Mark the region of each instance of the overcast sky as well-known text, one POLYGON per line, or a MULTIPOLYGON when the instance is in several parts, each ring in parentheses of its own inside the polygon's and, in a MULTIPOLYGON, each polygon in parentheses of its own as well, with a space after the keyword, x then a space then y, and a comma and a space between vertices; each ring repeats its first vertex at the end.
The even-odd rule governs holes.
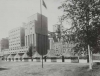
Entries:
MULTIPOLYGON (((8 32, 12 29, 23 25, 24 24, 22 23, 27 21, 27 17, 28 17, 38 12, 39 14, 40 12, 40 0, 0 0, 0 39, 3 38, 8 37, 8 32)), ((46 9, 43 7, 42 6, 42 11, 44 15, 48 17, 48 27, 49 31, 52 31, 53 27, 52 29, 52 25, 56 24, 58 21, 58 16, 60 16, 64 13, 60 10, 58 10, 58 6, 62 4, 60 3, 64 0, 44 0, 47 6, 47 9, 46 9)))

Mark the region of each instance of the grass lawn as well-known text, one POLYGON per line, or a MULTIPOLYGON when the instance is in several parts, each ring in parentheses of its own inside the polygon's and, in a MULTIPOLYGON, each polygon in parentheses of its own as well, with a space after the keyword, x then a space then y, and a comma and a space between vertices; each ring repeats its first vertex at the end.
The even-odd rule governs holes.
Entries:
POLYGON ((86 64, 81 64, 77 63, 73 64, 63 63, 64 64, 60 63, 44 63, 44 68, 41 68, 41 63, 39 62, 40 63, 32 62, 0 62, 0 76, 100 76, 100 65, 95 65, 93 66, 93 70, 89 71, 88 69, 88 65, 86 64))

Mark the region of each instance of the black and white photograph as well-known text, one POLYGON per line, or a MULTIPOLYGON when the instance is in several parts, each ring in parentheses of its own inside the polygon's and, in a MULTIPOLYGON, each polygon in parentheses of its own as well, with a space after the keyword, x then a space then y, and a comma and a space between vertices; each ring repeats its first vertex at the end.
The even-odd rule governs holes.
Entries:
POLYGON ((100 76, 100 0, 0 0, 0 76, 100 76))

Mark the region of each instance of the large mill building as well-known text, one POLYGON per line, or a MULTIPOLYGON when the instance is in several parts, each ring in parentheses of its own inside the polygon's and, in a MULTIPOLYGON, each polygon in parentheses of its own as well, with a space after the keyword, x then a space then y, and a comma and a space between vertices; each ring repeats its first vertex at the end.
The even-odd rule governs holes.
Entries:
POLYGON ((33 47, 32 51, 37 51, 41 56, 42 52, 44 55, 47 54, 48 46, 48 21, 46 16, 45 18, 45 16, 38 13, 35 14, 29 17, 28 18, 26 23, 24 23, 22 27, 15 28, 9 31, 9 38, 8 36, 9 42, 9 49, 5 49, 4 48, 3 53, 6 59, 8 58, 13 60, 13 59, 17 57, 20 58, 24 56, 25 54, 26 56, 27 50, 28 52, 30 46, 32 45, 33 47), (42 21, 41 20, 42 18, 42 21), (42 23, 42 26, 41 24, 42 23))

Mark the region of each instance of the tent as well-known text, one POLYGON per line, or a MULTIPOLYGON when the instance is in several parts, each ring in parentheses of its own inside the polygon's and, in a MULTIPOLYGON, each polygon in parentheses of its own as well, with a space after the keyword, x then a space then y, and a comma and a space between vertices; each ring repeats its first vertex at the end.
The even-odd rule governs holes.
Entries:
POLYGON ((10 54, 7 58, 7 59, 11 59, 15 57, 14 56, 10 54))
POLYGON ((55 50, 49 50, 46 56, 49 57, 61 57, 61 56, 56 54, 55 50))
POLYGON ((18 54, 17 53, 14 57, 14 59, 18 58, 18 59, 22 57, 18 54))
POLYGON ((30 58, 25 52, 22 57, 23 58, 30 58))
POLYGON ((32 57, 33 58, 37 58, 35 57, 41 58, 43 56, 41 55, 36 51, 32 57))
POLYGON ((73 57, 75 56, 70 53, 63 53, 62 56, 67 57, 73 57))
POLYGON ((6 58, 10 55, 4 55, 4 58, 6 58))

